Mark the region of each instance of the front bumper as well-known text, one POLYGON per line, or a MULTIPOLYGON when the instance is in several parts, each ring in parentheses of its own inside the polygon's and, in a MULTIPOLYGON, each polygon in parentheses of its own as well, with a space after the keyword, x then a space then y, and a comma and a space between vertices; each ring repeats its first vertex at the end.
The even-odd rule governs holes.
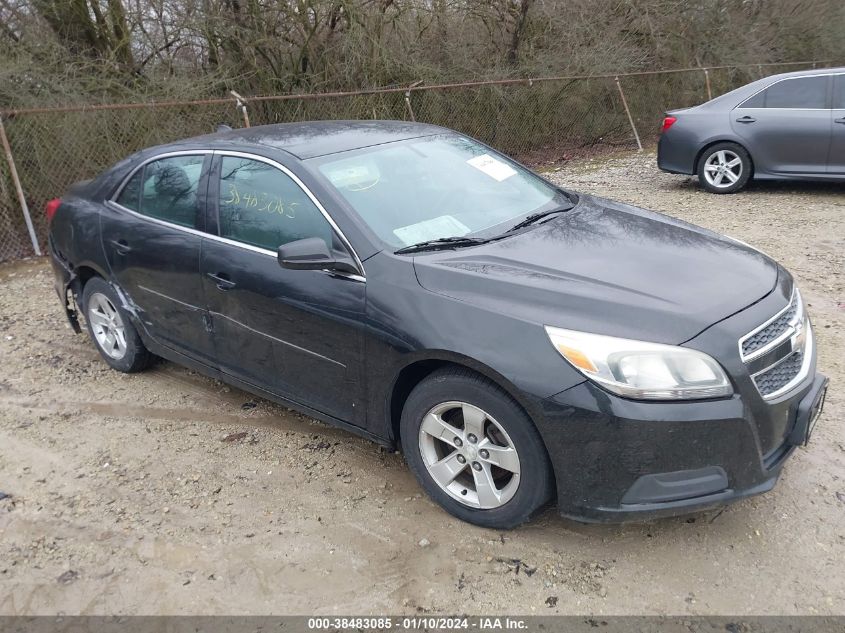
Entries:
POLYGON ((816 373, 807 382, 771 407, 790 420, 788 431, 775 450, 763 451, 749 408, 740 395, 718 400, 688 402, 644 402, 622 399, 586 381, 538 404, 542 409, 537 421, 555 470, 559 510, 564 516, 587 522, 620 522, 670 516, 707 509, 770 490, 775 485, 784 463, 797 446, 804 443, 820 406, 828 379, 816 373))

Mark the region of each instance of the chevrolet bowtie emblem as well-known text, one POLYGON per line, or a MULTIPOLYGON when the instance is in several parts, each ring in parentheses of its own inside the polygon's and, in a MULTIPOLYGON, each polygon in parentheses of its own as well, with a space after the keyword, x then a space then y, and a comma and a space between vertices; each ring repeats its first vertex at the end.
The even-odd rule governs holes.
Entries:
POLYGON ((798 322, 793 326, 794 332, 791 338, 791 347, 793 352, 801 350, 804 348, 806 339, 806 330, 803 322, 798 322))

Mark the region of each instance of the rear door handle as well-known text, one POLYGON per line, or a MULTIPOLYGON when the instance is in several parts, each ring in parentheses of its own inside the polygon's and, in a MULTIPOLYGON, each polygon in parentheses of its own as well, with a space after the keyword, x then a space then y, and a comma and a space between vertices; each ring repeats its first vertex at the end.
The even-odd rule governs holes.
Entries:
POLYGON ((748 115, 746 115, 736 119, 737 122, 742 123, 752 123, 756 121, 756 118, 753 117, 748 115))
POLYGON ((207 276, 213 280, 216 284, 216 286, 219 290, 224 291, 234 288, 237 285, 227 277, 229 276, 225 273, 220 272, 218 273, 207 273, 207 276))
POLYGON ((841 124, 845 124, 845 117, 841 117, 843 118, 834 119, 834 122, 837 123, 841 124))
POLYGON ((120 255, 125 255, 129 253, 132 249, 125 240, 122 239, 118 240, 110 240, 110 244, 114 247, 115 251, 120 255))

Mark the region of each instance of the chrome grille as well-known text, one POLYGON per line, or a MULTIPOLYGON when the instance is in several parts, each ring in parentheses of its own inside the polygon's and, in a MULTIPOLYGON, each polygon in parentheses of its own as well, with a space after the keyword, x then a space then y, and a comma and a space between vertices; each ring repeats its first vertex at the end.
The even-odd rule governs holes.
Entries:
POLYGON ((764 399, 774 399, 787 392, 802 380, 808 369, 813 347, 812 332, 809 321, 804 313, 803 303, 797 288, 792 294, 789 304, 770 319, 739 340, 739 354, 748 367, 755 385, 764 399))
POLYGON ((754 381, 761 395, 765 397, 774 393, 782 389, 798 376, 803 365, 804 355, 803 349, 789 355, 785 360, 755 376, 754 381))
POLYGON ((784 312, 773 321, 742 341, 742 350, 743 356, 749 356, 780 338, 789 330, 791 321, 796 317, 798 310, 798 304, 794 294, 792 300, 786 311, 784 312))

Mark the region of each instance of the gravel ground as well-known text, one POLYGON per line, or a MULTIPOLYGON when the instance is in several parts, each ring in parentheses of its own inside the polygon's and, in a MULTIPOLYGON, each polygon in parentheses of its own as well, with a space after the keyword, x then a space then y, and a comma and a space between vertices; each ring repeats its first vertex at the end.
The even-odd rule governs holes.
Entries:
POLYGON ((62 319, 46 261, 0 266, 0 490, 10 496, 0 501, 0 614, 378 613, 659 614, 845 614, 845 432, 842 427, 845 344, 845 197, 841 186, 810 184, 756 185, 740 195, 716 196, 701 192, 690 179, 658 173, 651 154, 573 161, 551 175, 571 187, 658 210, 733 235, 770 253, 794 271, 817 327, 821 369, 832 378, 827 407, 810 446, 794 455, 774 492, 707 514, 635 525, 586 526, 566 521, 549 511, 527 526, 506 533, 481 529, 453 520, 423 496, 398 454, 164 361, 143 374, 129 376, 109 371, 85 336, 74 336, 62 319))

